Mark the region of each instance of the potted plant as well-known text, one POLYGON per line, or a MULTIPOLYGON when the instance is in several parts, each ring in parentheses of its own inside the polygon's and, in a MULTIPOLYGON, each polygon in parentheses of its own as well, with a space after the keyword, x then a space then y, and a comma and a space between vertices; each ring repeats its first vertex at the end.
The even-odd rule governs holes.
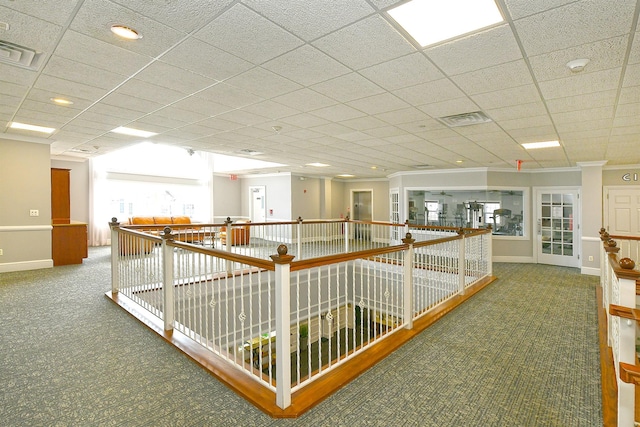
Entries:
POLYGON ((304 323, 299 326, 299 346, 301 350, 306 349, 308 345, 308 324, 304 323))

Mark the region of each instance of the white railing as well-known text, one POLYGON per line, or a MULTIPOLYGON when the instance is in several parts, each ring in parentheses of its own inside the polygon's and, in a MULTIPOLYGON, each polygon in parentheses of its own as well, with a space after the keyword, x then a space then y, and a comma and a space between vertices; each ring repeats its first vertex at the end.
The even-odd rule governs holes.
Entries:
MULTIPOLYGON (((637 321, 631 316, 623 317, 622 312, 636 308, 636 282, 640 275, 638 271, 621 267, 624 263, 624 258, 629 258, 630 251, 620 251, 619 240, 610 239, 605 233, 602 237, 603 243, 601 251, 601 275, 602 299, 607 321, 607 340, 612 352, 617 384, 617 410, 618 426, 633 426, 635 415, 635 384, 623 381, 621 377, 621 364, 636 365, 637 356, 636 351, 637 321)), ((622 245, 628 249, 631 245, 622 245)))
POLYGON ((397 245, 391 244, 393 234, 407 225, 340 221, 298 221, 290 223, 251 224, 251 239, 245 245, 217 244, 222 232, 231 230, 233 225, 198 225, 200 232, 210 237, 189 243, 178 238, 181 234, 166 228, 160 236, 123 228, 112 222, 112 291, 121 293, 163 321, 165 330, 178 331, 276 394, 277 405, 284 409, 291 403, 291 394, 403 328, 412 328, 413 321, 435 307, 491 274, 491 230, 456 233, 417 242, 409 236, 397 245), (275 239, 291 236, 295 254, 275 239), (267 241, 271 242, 269 259, 264 255, 268 249, 267 241))

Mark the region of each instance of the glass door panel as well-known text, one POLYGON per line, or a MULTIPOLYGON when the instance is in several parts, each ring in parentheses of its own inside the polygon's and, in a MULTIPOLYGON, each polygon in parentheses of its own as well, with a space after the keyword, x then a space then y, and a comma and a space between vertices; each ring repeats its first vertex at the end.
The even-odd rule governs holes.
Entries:
POLYGON ((574 215, 578 210, 575 205, 578 200, 577 190, 538 190, 536 200, 537 200, 538 230, 537 248, 538 262, 557 265, 570 266, 579 266, 578 255, 574 241, 574 215))

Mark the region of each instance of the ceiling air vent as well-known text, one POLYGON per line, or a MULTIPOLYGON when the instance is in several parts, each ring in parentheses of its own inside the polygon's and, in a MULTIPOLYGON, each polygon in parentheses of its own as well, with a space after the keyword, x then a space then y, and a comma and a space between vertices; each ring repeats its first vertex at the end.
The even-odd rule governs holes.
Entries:
POLYGON ((1 40, 0 41, 0 62, 25 68, 36 70, 39 68, 41 61, 43 57, 43 53, 40 53, 33 49, 21 46, 1 40))
POLYGON ((413 165, 412 167, 415 169, 431 169, 435 167, 433 165, 425 164, 420 164, 418 165, 413 165))
POLYGON ((255 155, 259 155, 264 153, 255 150, 249 149, 241 149, 240 152, 244 154, 247 154, 252 156, 255 155))
POLYGON ((472 112, 454 115, 443 117, 438 118, 439 121, 449 127, 457 127, 473 125, 491 122, 492 120, 488 117, 481 111, 475 111, 477 112, 472 112))

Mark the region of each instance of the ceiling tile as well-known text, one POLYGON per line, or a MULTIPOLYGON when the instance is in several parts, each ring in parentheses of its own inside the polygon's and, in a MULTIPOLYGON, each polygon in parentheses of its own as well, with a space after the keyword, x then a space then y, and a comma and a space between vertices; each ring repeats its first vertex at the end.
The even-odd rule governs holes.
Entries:
POLYGON ((313 42, 313 45, 347 66, 356 70, 378 64, 415 51, 414 47, 410 44, 387 22, 379 16, 374 16, 357 22, 313 42))
POLYGON ((57 56, 53 56, 48 62, 46 66, 43 70, 43 74, 67 80, 76 81, 82 81, 86 84, 94 87, 109 90, 114 88, 124 81, 126 77, 120 74, 97 68, 71 60, 57 56))
POLYGON ((97 100, 103 97, 107 92, 107 90, 91 86, 81 83, 41 74, 37 81, 35 82, 34 87, 55 92, 73 99, 79 98, 91 101, 97 100))
POLYGON ((62 26, 51 23, 6 7, 0 6, 0 14, 2 21, 9 24, 9 28, 1 33, 2 40, 29 48, 47 55, 50 55, 54 49, 56 41, 61 36, 62 26), (36 32, 31 30, 35 28, 39 29, 36 32))
POLYGON ((114 72, 125 75, 129 75, 136 72, 152 60, 149 56, 138 54, 109 43, 103 41, 68 29, 65 33, 55 51, 55 55, 89 65, 98 68, 114 72))
POLYGON ((330 121, 341 121, 364 116, 367 115, 361 111, 355 109, 343 104, 338 104, 315 110, 310 113, 330 121))
POLYGON ((523 103, 529 103, 540 102, 541 98, 535 85, 531 84, 510 88, 471 96, 471 99, 479 105, 484 110, 494 109, 516 105, 523 103))
POLYGON ((513 62, 502 64, 455 76, 451 78, 462 90, 471 95, 507 89, 513 87, 517 87, 533 83, 529 70, 523 60, 519 60, 513 62))
POLYGON ((336 0, 329 2, 268 2, 257 0, 244 0, 243 3, 305 40, 310 41, 340 28, 373 12, 372 8, 363 0, 336 0))
POLYGON ((335 101, 319 93, 309 89, 305 88, 287 94, 276 97, 274 101, 298 110, 304 112, 311 111, 337 104, 335 101))
POLYGON ((348 68, 323 53, 317 49, 309 45, 304 45, 300 47, 268 62, 262 65, 263 67, 304 86, 308 86, 346 74, 350 72, 348 68))
POLYGON ((572 96, 547 100, 547 105, 551 113, 569 112, 582 109, 586 106, 594 107, 613 106, 615 102, 617 91, 614 89, 606 91, 596 92, 587 94, 572 96))
POLYGON ((337 100, 341 102, 346 102, 382 93, 384 90, 367 79, 356 73, 352 73, 329 80, 312 86, 311 88, 316 91, 337 100))
POLYGON ((568 77, 559 79, 542 82, 539 85, 543 96, 548 100, 567 97, 595 92, 615 89, 619 86, 620 76, 620 69, 608 69, 601 71, 581 74, 575 74, 568 77))
POLYGON ((179 31, 187 33, 192 31, 202 26, 218 15, 231 4, 234 0, 216 0, 215 2, 198 0, 174 0, 162 2, 132 2, 128 0, 111 0, 137 12, 144 16, 162 23, 179 31))
POLYGON ((593 42, 598 40, 615 37, 628 33, 636 4, 636 0, 621 0, 614 2, 608 0, 591 0, 575 2, 525 18, 514 21, 515 29, 521 39, 527 55, 532 56, 593 42))
POLYGON ((388 90, 392 90, 440 79, 444 77, 443 73, 436 68, 423 54, 416 52, 408 55, 360 70, 360 73, 375 83, 388 90))
POLYGON ((212 79, 221 81, 248 70, 254 66, 249 62, 235 56, 200 40, 194 38, 190 38, 183 41, 168 51, 160 59, 161 61, 206 77, 212 79))
POLYGON ((254 64, 258 65, 263 63, 293 49, 303 44, 300 39, 241 4, 236 4, 195 34, 195 37, 254 64), (267 43, 261 43, 260 40, 267 40, 267 43))
POLYGON ((400 89, 393 93, 413 106, 418 106, 460 98, 466 95, 453 83, 447 78, 438 80, 409 87, 400 89))
POLYGON ((241 74, 226 80, 225 84, 236 87, 263 98, 270 98, 300 89, 302 86, 295 82, 263 68, 256 67, 241 74))
POLYGON ((223 83, 218 83, 204 90, 195 93, 195 96, 213 102, 229 106, 235 108, 241 108, 262 101, 262 98, 246 91, 223 83))
POLYGON ((407 108, 408 104, 399 98, 389 93, 380 94, 346 103, 352 107, 368 114, 374 115, 391 111, 407 108))

